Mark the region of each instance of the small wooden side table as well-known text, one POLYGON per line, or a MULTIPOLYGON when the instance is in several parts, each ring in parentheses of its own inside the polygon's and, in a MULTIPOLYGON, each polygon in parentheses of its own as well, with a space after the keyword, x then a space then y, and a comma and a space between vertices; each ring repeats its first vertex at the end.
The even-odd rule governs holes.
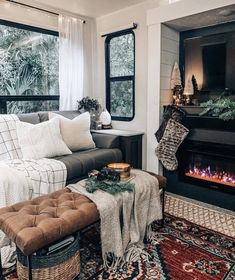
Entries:
POLYGON ((142 132, 125 130, 111 129, 103 129, 101 130, 92 130, 92 132, 104 134, 107 134, 116 135, 120 137, 120 147, 122 151, 123 155, 123 160, 127 163, 129 163, 132 167, 140 169, 142 169, 142 138, 144 133, 142 132))

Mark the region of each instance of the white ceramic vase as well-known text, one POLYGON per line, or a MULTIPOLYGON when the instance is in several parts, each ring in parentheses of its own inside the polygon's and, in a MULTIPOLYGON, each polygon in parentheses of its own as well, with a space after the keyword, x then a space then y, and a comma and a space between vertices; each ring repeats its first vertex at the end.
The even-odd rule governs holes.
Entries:
POLYGON ((102 125, 110 125, 111 123, 111 116, 107 110, 106 108, 100 115, 100 120, 102 123, 102 125))

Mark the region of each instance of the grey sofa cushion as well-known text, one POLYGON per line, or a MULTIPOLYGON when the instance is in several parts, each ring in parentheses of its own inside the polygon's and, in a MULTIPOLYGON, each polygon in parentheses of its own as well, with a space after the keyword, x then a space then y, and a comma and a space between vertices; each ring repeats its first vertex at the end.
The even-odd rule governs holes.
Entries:
POLYGON ((98 133, 92 132, 92 136, 93 140, 94 141, 97 148, 103 148, 107 149, 114 148, 119 148, 120 146, 120 137, 116 135, 111 135, 98 133))
POLYGON ((38 113, 40 121, 40 122, 44 122, 49 120, 48 113, 49 112, 40 112, 38 113))
MULTIPOLYGON (((41 122, 47 121, 49 120, 48 113, 48 112, 44 111, 46 112, 30 113, 18 114, 17 116, 19 117, 20 121, 27 122, 33 124, 37 124, 41 122)), ((56 111, 54 112, 65 117, 69 119, 73 119, 74 118, 80 114, 78 111, 56 111)))
POLYGON ((28 113, 24 114, 21 114, 17 115, 20 121, 27 122, 27 123, 36 124, 40 123, 40 119, 38 113, 28 113))
MULTIPOLYGON (((76 117, 80 114, 78 111, 54 111, 54 113, 61 115, 69 119, 72 119, 76 117)), ((43 122, 48 120, 49 119, 48 114, 48 112, 40 112, 38 113, 40 120, 40 122, 43 122)))
POLYGON ((77 152, 75 152, 71 155, 70 155, 59 157, 54 158, 61 161, 66 165, 67 169, 67 181, 71 181, 77 178, 87 176, 88 172, 93 169, 100 169, 102 168, 109 163, 114 162, 120 162, 122 159, 122 154, 120 150, 118 149, 94 149, 90 150, 83 151, 77 152))
POLYGON ((81 114, 77 111, 56 111, 53 113, 56 113, 65 117, 69 119, 72 119, 78 116, 79 115, 81 114))

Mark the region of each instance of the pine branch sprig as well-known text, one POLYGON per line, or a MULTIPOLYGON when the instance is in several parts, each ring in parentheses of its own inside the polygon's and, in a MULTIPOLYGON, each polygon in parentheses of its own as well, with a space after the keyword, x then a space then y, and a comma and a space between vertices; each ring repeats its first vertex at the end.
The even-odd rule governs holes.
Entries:
POLYGON ((132 192, 134 187, 134 184, 130 182, 117 182, 108 180, 100 181, 95 178, 88 178, 85 185, 86 189, 87 192, 92 193, 98 190, 101 190, 109 193, 113 195, 117 194, 118 193, 127 191, 128 192, 132 192))
POLYGON ((203 116, 205 115, 217 117, 222 120, 227 121, 235 119, 235 102, 231 100, 228 98, 221 97, 215 101, 210 100, 199 105, 205 109, 198 115, 203 116))

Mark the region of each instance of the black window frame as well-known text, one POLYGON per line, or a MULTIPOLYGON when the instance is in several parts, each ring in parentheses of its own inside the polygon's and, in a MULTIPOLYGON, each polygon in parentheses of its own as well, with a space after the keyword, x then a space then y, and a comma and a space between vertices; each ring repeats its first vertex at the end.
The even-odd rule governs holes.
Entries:
POLYGON ((29 31, 36 32, 44 34, 52 35, 58 37, 59 37, 59 33, 60 32, 47 29, 42 28, 29 25, 19 23, 5 20, 0 19, 0 25, 3 25, 12 27, 20 29, 28 30, 29 31))
POLYGON ((110 88, 111 82, 126 81, 132 81, 133 85, 133 104, 132 102, 133 109, 133 113, 132 117, 119 117, 110 115, 112 120, 123 121, 131 121, 134 119, 135 115, 135 33, 131 30, 123 30, 121 31, 115 32, 107 35, 106 39, 105 40, 105 64, 106 84, 106 106, 107 110, 111 113, 111 107, 110 88), (133 75, 110 77, 110 41, 114 38, 126 35, 127 35, 132 33, 133 37, 134 45, 133 49, 134 59, 133 63, 134 63, 133 67, 134 67, 133 75))
MULTIPOLYGON (((7 114, 7 102, 12 101, 36 101, 34 100, 41 101, 45 101, 58 100, 59 102, 60 96, 58 95, 25 95, 20 96, 16 95, 0 95, 0 114, 7 114)), ((59 32, 47 29, 45 29, 33 26, 10 21, 0 19, 0 25, 3 25, 12 27, 29 31, 36 32, 44 34, 51 35, 58 37, 59 37, 59 32)))

